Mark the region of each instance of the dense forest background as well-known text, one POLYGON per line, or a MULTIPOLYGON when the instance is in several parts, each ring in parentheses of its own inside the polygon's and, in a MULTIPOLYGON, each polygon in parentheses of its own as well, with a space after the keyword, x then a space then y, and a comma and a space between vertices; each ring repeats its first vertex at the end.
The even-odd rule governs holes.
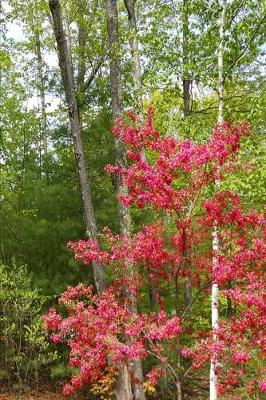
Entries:
MULTIPOLYGON (((110 50, 110 32, 107 28, 106 5, 103 0, 61 0, 62 22, 66 38, 69 60, 73 70, 74 86, 83 143, 87 176, 91 186, 91 197, 99 233, 106 225, 118 234, 120 227, 116 196, 117 181, 104 171, 104 166, 117 160, 117 147, 111 129, 116 112, 112 107, 115 81, 109 75, 109 64, 118 60, 117 84, 122 91, 122 104, 118 113, 133 108, 143 119, 149 105, 155 108, 155 127, 164 135, 171 134, 180 139, 189 138, 198 143, 205 143, 217 121, 219 93, 217 88, 219 75, 217 59, 221 37, 221 14, 224 6, 223 47, 223 119, 235 123, 248 121, 251 127, 251 134, 243 143, 239 158, 244 167, 229 175, 224 186, 240 196, 246 208, 261 209, 266 202, 266 156, 265 129, 266 119, 265 48, 266 26, 265 2, 258 0, 207 1, 203 0, 151 0, 117 2, 119 36, 110 50)), ((41 315, 68 286, 81 282, 94 284, 92 268, 84 268, 67 248, 67 242, 89 237, 88 227, 84 221, 84 211, 68 113, 69 107, 65 97, 67 89, 58 62, 54 22, 48 2, 41 0, 1 0, 0 97, 1 110, 0 129, 0 244, 1 276, 0 291, 1 326, 3 331, 0 380, 8 387, 20 388, 39 381, 43 373, 54 378, 63 378, 69 375, 64 356, 48 346, 41 325, 41 315)), ((157 217, 149 209, 145 212, 133 207, 131 214, 134 232, 157 217)), ((150 304, 144 295, 142 309, 149 310, 150 304)), ((167 399, 172 395, 162 389, 167 399)))

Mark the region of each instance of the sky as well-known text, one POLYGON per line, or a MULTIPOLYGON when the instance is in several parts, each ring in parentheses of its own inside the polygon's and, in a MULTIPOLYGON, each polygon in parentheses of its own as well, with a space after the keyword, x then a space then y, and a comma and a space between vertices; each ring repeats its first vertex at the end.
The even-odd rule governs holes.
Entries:
MULTIPOLYGON (((6 34, 7 38, 12 39, 17 42, 26 40, 26 37, 23 31, 23 27, 15 22, 6 22, 6 34)), ((57 109, 60 103, 60 99, 50 94, 46 94, 46 109, 47 113, 51 113, 57 109)), ((36 94, 28 98, 25 104, 27 110, 31 110, 35 108, 39 108, 40 104, 40 99, 36 91, 36 94)), ((50 52, 45 54, 45 62, 50 68, 54 67, 58 67, 58 60, 56 52, 50 52)), ((4 2, 4 6, 5 11, 9 11, 10 7, 4 2)))
POLYGON ((23 33, 22 27, 20 27, 17 23, 9 22, 6 24, 7 32, 7 37, 15 40, 16 41, 21 41, 25 39, 25 37, 23 33))

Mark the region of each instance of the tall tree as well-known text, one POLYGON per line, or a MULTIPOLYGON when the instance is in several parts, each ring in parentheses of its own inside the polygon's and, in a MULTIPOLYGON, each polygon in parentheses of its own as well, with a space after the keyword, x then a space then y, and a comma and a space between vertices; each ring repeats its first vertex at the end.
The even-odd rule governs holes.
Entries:
MULTIPOLYGON (((224 101, 224 66, 223 68, 224 60, 224 35, 225 27, 226 5, 226 0, 220 0, 221 14, 220 16, 219 27, 218 60, 218 82, 217 86, 218 98, 218 114, 217 118, 218 124, 222 124, 224 119, 223 117, 224 101)), ((219 290, 218 283, 214 281, 212 285, 212 293, 211 306, 213 337, 214 341, 216 341, 216 331, 219 326, 219 314, 218 310, 219 304, 219 290)), ((211 358, 210 373, 210 400, 217 400, 217 356, 215 355, 211 358)), ((212 237, 212 245, 214 254, 213 261, 213 276, 215 276, 218 265, 218 254, 220 250, 217 223, 215 223, 213 228, 212 237)), ((215 188, 219 189, 220 184, 219 171, 219 166, 216 173, 215 188)))
MULTIPOLYGON (((60 69, 65 92, 66 99, 68 107, 68 113, 75 154, 76 162, 79 178, 84 210, 84 217, 87 230, 90 237, 91 238, 98 243, 96 222, 91 193, 90 182, 87 176, 86 167, 81 134, 81 128, 79 110, 76 95, 74 80, 74 76, 69 49, 67 45, 66 35, 64 31, 63 24, 61 6, 58 0, 49 0, 49 5, 53 20, 53 24, 57 45, 60 69)), ((106 286, 103 266, 93 262, 93 269, 96 288, 98 293, 102 293, 106 286)))
MULTIPOLYGON (((120 60, 119 49, 118 22, 118 12, 116 0, 107 0, 106 6, 107 14, 107 18, 108 40, 110 56, 110 76, 111 92, 112 110, 113 118, 116 119, 122 116, 123 109, 122 86, 122 80, 120 60)), ((145 400, 145 395, 143 385, 143 375, 141 361, 133 361, 132 372, 135 378, 133 384, 134 398, 137 400, 145 400)), ((117 387, 117 399, 131 400, 132 395, 128 381, 129 378, 125 370, 125 366, 122 366, 123 370, 120 375, 117 387)), ((131 232, 131 218, 129 209, 119 202, 119 221, 121 233, 125 236, 130 236, 131 232)), ((126 166, 126 154, 125 149, 120 137, 115 138, 116 152, 116 160, 118 165, 122 166, 126 166)), ((119 177, 116 181, 118 195, 124 195, 127 193, 127 189, 123 184, 121 177, 119 177)), ((131 304, 131 308, 137 312, 137 303, 135 297, 128 292, 127 295, 131 304)))

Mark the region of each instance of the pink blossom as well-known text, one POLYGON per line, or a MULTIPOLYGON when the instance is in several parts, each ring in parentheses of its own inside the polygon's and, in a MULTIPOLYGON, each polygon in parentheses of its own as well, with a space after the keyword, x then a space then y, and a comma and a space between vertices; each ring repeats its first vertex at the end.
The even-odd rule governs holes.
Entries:
POLYGON ((266 380, 262 379, 259 381, 259 390, 263 392, 266 392, 266 380))

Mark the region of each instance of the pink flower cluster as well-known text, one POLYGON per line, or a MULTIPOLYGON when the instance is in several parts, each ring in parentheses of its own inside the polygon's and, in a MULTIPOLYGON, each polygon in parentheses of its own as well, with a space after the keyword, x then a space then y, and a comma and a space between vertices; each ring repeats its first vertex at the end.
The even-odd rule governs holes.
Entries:
POLYGON ((126 125, 121 119, 117 120, 113 130, 116 136, 120 136, 125 145, 129 146, 128 156, 133 162, 129 169, 109 165, 105 168, 108 172, 121 175, 129 190, 128 195, 120 196, 119 200, 128 206, 134 203, 140 208, 150 203, 155 209, 172 211, 179 210, 186 205, 193 196, 205 185, 215 179, 217 168, 221 168, 229 161, 234 159, 240 145, 240 139, 248 134, 248 125, 244 124, 233 127, 227 123, 216 126, 208 143, 197 145, 186 139, 180 142, 174 137, 169 136, 162 138, 153 126, 153 111, 150 107, 148 111, 148 117, 146 123, 140 128, 136 125, 126 125), (178 191, 175 184, 177 179, 181 179, 186 176, 187 185, 178 191), (149 163, 142 155, 143 148, 153 153, 153 162, 149 163))
POLYGON ((79 373, 72 376, 71 382, 65 385, 64 392, 68 395, 72 394, 75 389, 97 382, 104 376, 111 362, 118 369, 121 362, 129 365, 131 360, 141 360, 146 358, 150 347, 160 360, 162 357, 163 347, 159 347, 159 343, 171 340, 179 336, 182 331, 180 324, 180 319, 176 317, 168 318, 164 311, 159 314, 139 315, 130 310, 120 292, 111 288, 107 290, 100 296, 94 295, 91 287, 80 284, 75 288, 69 287, 59 300, 59 304, 63 305, 68 314, 64 319, 53 307, 44 318, 45 326, 51 333, 51 339, 56 343, 65 343, 70 347, 69 360, 69 365, 79 369, 79 373))

